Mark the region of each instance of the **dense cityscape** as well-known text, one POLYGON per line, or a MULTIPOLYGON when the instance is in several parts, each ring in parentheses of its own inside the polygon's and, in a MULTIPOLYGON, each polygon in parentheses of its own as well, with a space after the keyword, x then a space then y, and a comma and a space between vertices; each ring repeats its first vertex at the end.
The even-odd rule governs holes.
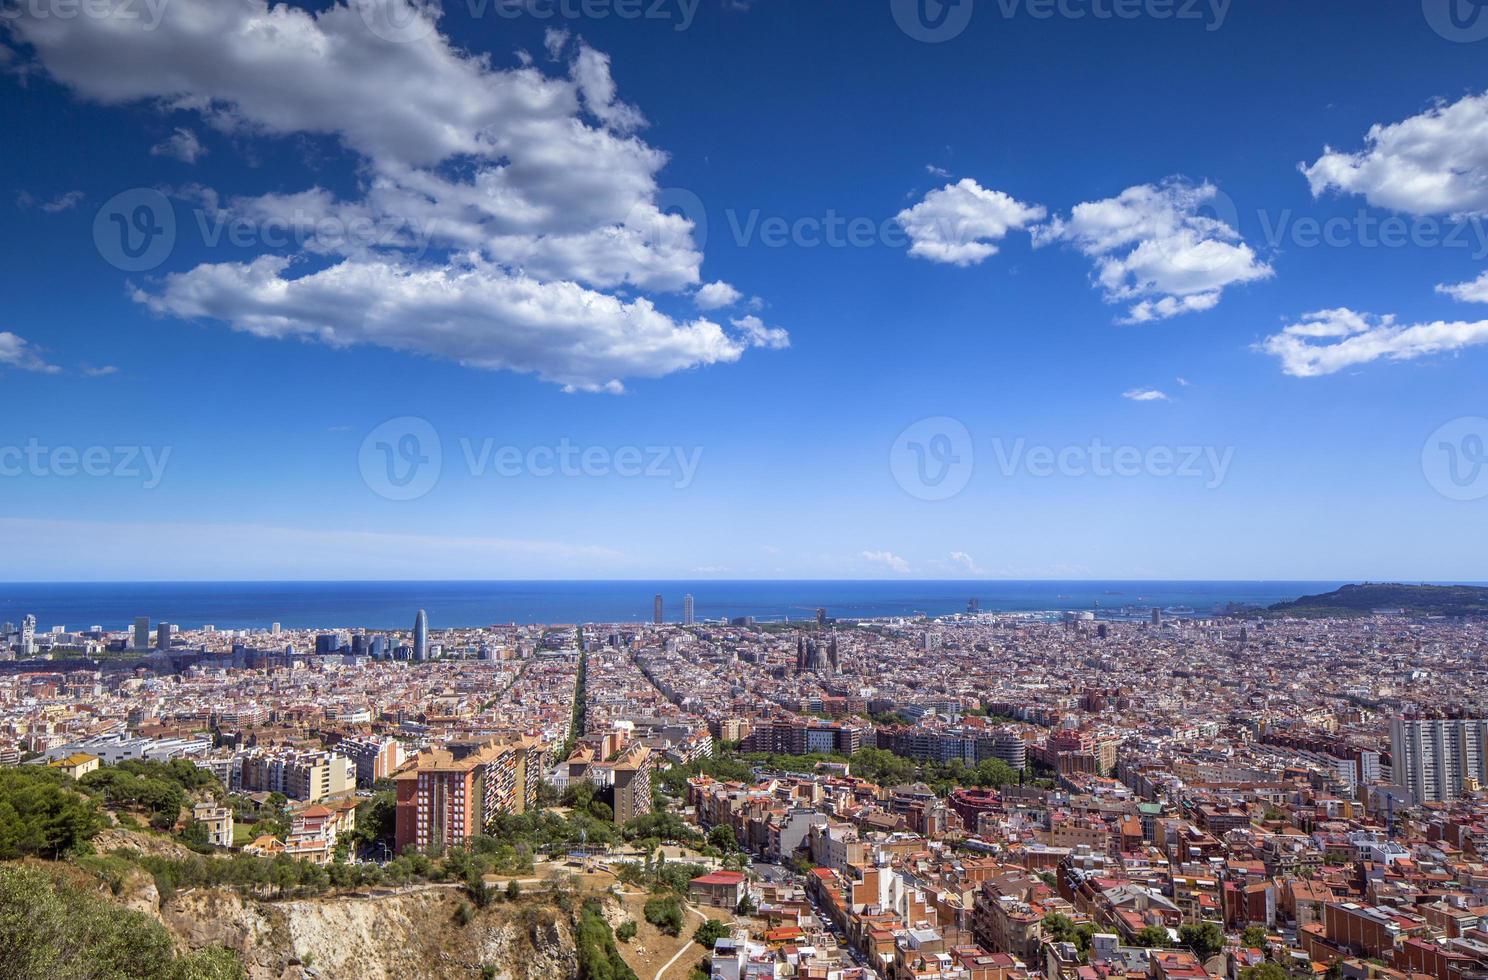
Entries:
MULTIPOLYGON (((695 621, 691 595, 671 622, 658 595, 652 623, 442 628, 418 610, 408 631, 178 628, 142 617, 126 629, 4 624, 0 711, 0 813, 17 817, 0 835, 1 858, 62 856, 137 853, 149 837, 211 866, 265 860, 301 893, 464 887, 481 908, 492 893, 643 888, 644 910, 614 912, 613 969, 718 978, 809 977, 815 980, 1102 980, 1106 978, 1269 980, 1306 976, 1371 980, 1474 980, 1488 975, 1488 634, 1484 621, 1386 612, 1346 619, 1255 616, 1098 619, 1090 612, 1017 616, 977 611, 932 619, 836 620, 826 608, 804 622, 695 621), (38 781, 80 796, 95 812, 71 830, 48 824, 26 793, 38 781)), ((159 860, 144 863, 160 894, 194 874, 159 860)), ((346 950, 315 950, 328 975, 351 975, 346 950)))

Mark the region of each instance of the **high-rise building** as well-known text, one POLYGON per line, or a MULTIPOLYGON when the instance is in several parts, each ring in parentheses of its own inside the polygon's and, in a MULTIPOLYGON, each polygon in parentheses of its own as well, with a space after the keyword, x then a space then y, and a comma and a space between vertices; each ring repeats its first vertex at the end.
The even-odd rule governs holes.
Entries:
POLYGON ((428 648, 428 624, 426 610, 420 609, 417 613, 413 630, 413 658, 418 661, 422 661, 427 658, 428 648))
POLYGON ((171 624, 162 621, 158 625, 157 630, 156 649, 160 651, 169 651, 171 647, 172 633, 173 628, 171 624))
POLYGON ((36 630, 36 617, 29 614, 23 618, 21 630, 21 651, 23 656, 30 656, 35 654, 36 650, 35 634, 36 630))
POLYGON ((1488 720, 1416 720, 1394 719, 1390 727, 1392 779, 1395 783, 1406 787, 1414 794, 1417 803, 1449 801, 1488 783, 1488 720))
POLYGON ((149 635, 150 631, 150 621, 148 616, 135 618, 133 632, 133 648, 140 651, 148 649, 150 645, 149 635))
POLYGON ((271 634, 278 635, 282 632, 282 624, 279 622, 274 622, 271 626, 271 634))
POLYGON ((689 626, 694 625, 694 597, 690 594, 686 594, 683 599, 683 624, 689 626))
POLYGON ((653 606, 653 618, 654 624, 659 625, 663 624, 664 620, 663 598, 661 594, 654 595, 653 606))
POLYGON ((541 746, 536 739, 491 739, 454 743, 422 753, 396 777, 395 832, 396 849, 401 852, 411 846, 426 850, 460 845, 481 833, 498 813, 521 814, 535 804, 541 746))

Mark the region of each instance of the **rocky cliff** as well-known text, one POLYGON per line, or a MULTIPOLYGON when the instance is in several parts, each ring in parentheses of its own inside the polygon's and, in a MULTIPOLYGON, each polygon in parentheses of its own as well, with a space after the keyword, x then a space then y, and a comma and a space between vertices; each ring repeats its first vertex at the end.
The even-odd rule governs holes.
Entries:
MULTIPOLYGON (((217 943, 239 952, 252 980, 313 977, 353 980, 397 980, 494 977, 503 980, 568 980, 577 976, 577 961, 569 916, 535 898, 476 911, 462 925, 464 897, 454 889, 432 887, 404 893, 269 902, 242 898, 232 892, 201 889, 181 893, 154 911, 184 948, 195 950, 217 943)), ((134 908, 148 908, 152 885, 119 897, 134 908)))

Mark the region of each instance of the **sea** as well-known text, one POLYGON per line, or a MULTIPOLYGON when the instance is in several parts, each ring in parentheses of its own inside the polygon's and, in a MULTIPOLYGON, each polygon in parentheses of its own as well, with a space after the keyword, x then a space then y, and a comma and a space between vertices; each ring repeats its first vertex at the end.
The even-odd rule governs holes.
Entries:
POLYGON ((1100 619, 1146 619, 1154 606, 1170 617, 1208 616, 1233 604, 1261 606, 1336 589, 1342 582, 1223 581, 826 581, 624 581, 205 582, 95 583, 0 583, 0 620, 18 623, 28 614, 37 617, 38 628, 127 630, 140 615, 186 628, 263 629, 276 622, 288 629, 345 628, 408 629, 420 608, 427 611, 432 629, 517 624, 639 623, 652 621, 654 595, 663 596, 665 621, 681 622, 684 595, 693 595, 697 621, 752 617, 759 622, 815 618, 818 608, 839 619, 941 616, 966 612, 972 599, 981 611, 1055 616, 1065 611, 1093 612, 1100 619))

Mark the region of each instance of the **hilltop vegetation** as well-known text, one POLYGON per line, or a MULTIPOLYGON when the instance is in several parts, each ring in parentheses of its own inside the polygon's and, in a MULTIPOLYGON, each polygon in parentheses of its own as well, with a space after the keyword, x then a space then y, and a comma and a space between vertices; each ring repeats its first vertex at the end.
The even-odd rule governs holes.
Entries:
POLYGON ((1488 617, 1488 588, 1456 585, 1450 586, 1363 583, 1348 585, 1329 593, 1307 596, 1270 606, 1266 613, 1276 616, 1308 618, 1369 616, 1378 610, 1403 610, 1408 616, 1488 617))

